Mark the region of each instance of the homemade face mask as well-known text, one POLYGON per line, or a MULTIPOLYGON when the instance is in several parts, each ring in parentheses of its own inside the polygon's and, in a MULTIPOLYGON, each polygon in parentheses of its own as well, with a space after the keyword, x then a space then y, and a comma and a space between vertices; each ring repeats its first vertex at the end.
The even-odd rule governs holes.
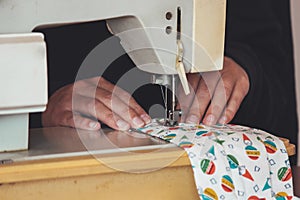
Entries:
POLYGON ((209 200, 226 199, 230 200, 237 199, 253 200, 260 199, 299 199, 293 196, 292 174, 287 153, 284 145, 282 141, 276 137, 264 131, 247 127, 236 125, 218 125, 209 127, 204 125, 196 125, 181 123, 175 127, 166 127, 159 124, 156 119, 152 122, 139 130, 177 145, 185 150, 189 157, 194 174, 194 177, 200 199, 209 200))

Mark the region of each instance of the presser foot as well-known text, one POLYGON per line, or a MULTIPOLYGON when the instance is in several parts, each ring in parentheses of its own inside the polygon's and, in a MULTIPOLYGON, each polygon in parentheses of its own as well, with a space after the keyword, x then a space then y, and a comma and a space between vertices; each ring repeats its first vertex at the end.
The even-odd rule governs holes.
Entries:
POLYGON ((157 120, 157 121, 160 125, 165 126, 171 127, 176 126, 179 124, 179 121, 182 114, 182 111, 180 110, 177 110, 173 111, 169 111, 169 116, 164 118, 165 119, 157 120))
POLYGON ((174 127, 172 126, 177 126, 178 125, 178 121, 176 120, 167 119, 163 119, 163 122, 161 122, 161 125, 165 126, 174 127))
POLYGON ((170 127, 177 126, 178 125, 178 121, 174 120, 167 119, 163 119, 159 120, 157 119, 156 121, 159 125, 164 126, 170 127))

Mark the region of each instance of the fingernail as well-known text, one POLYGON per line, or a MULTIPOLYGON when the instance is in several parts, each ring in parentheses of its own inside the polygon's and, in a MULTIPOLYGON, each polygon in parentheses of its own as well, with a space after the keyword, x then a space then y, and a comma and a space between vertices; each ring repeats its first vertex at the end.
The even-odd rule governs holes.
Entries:
POLYGON ((122 130, 128 130, 130 127, 130 125, 126 122, 120 119, 120 121, 119 119, 116 123, 119 129, 122 130))
POLYGON ((133 124, 138 127, 142 127, 144 124, 144 122, 138 117, 134 117, 133 120, 133 124))
POLYGON ((98 125, 98 123, 93 121, 91 122, 89 122, 89 127, 93 129, 96 129, 98 125))
POLYGON ((146 124, 150 123, 151 121, 151 117, 150 116, 146 114, 142 114, 140 117, 143 119, 146 124))
POLYGON ((207 125, 213 125, 215 122, 215 116, 211 114, 210 114, 206 117, 205 121, 207 125))
POLYGON ((228 117, 224 116, 220 118, 219 123, 224 124, 226 123, 227 119, 227 118, 228 117))
POLYGON ((193 123, 191 124, 198 123, 199 122, 199 118, 195 115, 191 115, 187 117, 186 122, 189 123, 193 123))

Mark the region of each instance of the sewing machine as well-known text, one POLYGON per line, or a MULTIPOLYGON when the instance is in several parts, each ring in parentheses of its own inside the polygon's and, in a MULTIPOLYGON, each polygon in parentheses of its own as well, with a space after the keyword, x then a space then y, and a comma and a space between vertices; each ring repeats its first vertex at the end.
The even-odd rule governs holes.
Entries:
POLYGON ((153 74, 153 83, 164 85, 172 90, 171 105, 166 107, 166 121, 173 122, 175 114, 176 94, 176 80, 178 76, 186 94, 188 94, 189 90, 186 73, 190 73, 218 70, 222 68, 223 58, 226 0, 174 0, 166 1, 154 0, 150 1, 136 0, 127 1, 97 0, 84 1, 80 0, 69 1, 65 0, 0 0, 0 89, 1 93, 0 104, 0 151, 5 151, 26 149, 28 145, 28 113, 44 111, 47 103, 47 89, 46 46, 43 35, 39 33, 32 33, 33 28, 45 26, 56 26, 68 24, 101 20, 105 19, 110 30, 120 37, 122 45, 139 69, 153 74), (131 31, 130 34, 122 34, 127 31, 131 31))

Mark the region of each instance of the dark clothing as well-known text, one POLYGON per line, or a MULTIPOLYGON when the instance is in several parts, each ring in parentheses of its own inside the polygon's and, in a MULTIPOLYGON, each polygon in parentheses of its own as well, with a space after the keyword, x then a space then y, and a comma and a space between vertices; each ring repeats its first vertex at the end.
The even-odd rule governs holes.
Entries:
POLYGON ((256 0, 252 1, 228 0, 226 40, 226 55, 233 58, 237 62, 246 70, 249 76, 251 84, 249 93, 242 104, 232 123, 240 124, 244 124, 248 126, 260 128, 279 136, 285 137, 290 139, 292 143, 297 144, 297 136, 298 130, 297 121, 294 72, 293 54, 291 30, 290 15, 290 5, 289 1, 256 0))
MULTIPOLYGON (((291 34, 290 19, 289 1, 277 0, 228 0, 226 39, 226 43, 225 54, 232 58, 246 70, 249 76, 251 84, 249 93, 246 97, 232 123, 241 124, 262 129, 279 136, 285 137, 290 139, 292 143, 297 144, 297 135, 298 131, 296 110, 294 76, 293 54, 291 34)), ((49 95, 50 95, 59 88, 74 81, 77 72, 86 55, 97 45, 110 36, 103 22, 88 23, 54 28, 42 30, 45 34, 48 45, 49 95)), ((156 86, 150 86, 148 85, 141 88, 134 93, 134 97, 147 111, 152 104, 158 103, 163 104, 160 89, 156 86)), ((115 61, 107 71, 104 76, 113 83, 134 65, 126 54, 115 61)), ((118 43, 114 48, 122 48, 118 43)))
POLYGON ((285 137, 290 139, 292 143, 297 144, 297 136, 298 132, 295 94, 293 52, 291 31, 290 14, 290 5, 289 1, 282 1, 262 0, 250 1, 228 0, 226 40, 226 55, 233 58, 237 62, 246 70, 249 76, 251 84, 249 93, 242 104, 232 123, 240 124, 244 124, 248 126, 260 128, 279 136, 285 137))

